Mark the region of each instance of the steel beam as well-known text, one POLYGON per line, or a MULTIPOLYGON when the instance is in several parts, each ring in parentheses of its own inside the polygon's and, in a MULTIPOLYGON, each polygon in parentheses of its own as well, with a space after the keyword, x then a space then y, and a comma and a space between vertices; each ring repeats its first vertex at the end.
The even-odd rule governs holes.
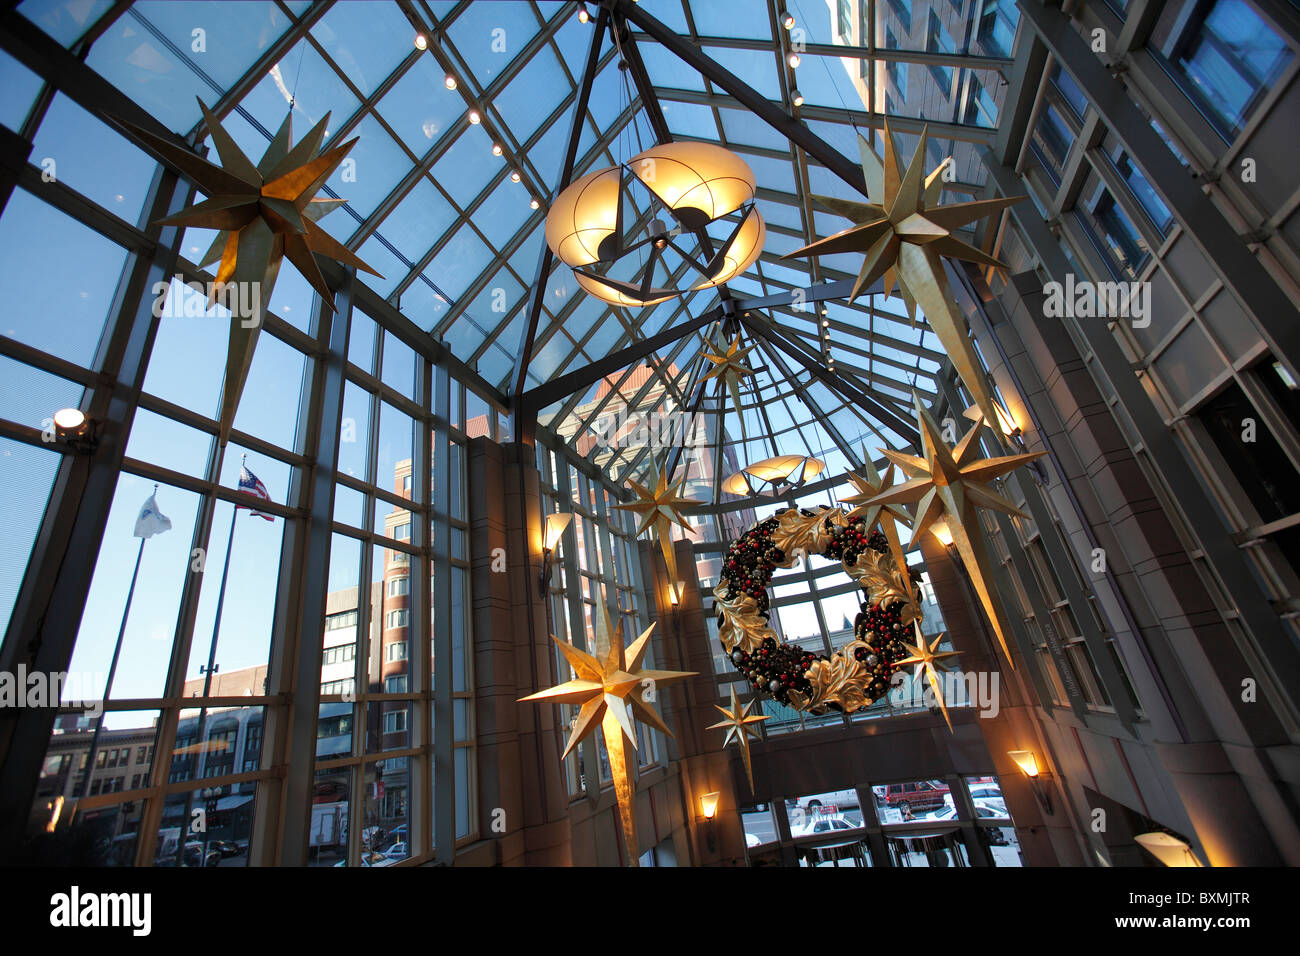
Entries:
MULTIPOLYGON (((573 171, 605 31, 610 22, 609 9, 601 7, 590 45, 581 87, 576 104, 564 162, 559 179, 551 196, 552 202, 569 184, 573 171)), ((553 256, 549 246, 544 243, 535 275, 527 319, 516 363, 512 397, 516 406, 524 393, 528 368, 531 361, 533 345, 553 256)), ((517 412, 514 416, 516 441, 532 436, 525 434, 525 416, 517 412)))
POLYGON ((706 313, 644 339, 629 347, 578 370, 549 381, 524 393, 520 406, 531 413, 548 406, 553 402, 584 389, 607 375, 626 367, 676 340, 688 335, 718 319, 721 315, 721 309, 716 307, 706 313))
POLYGON ((892 429, 913 448, 919 447, 920 437, 916 429, 893 410, 876 399, 867 395, 840 377, 834 374, 786 338, 782 332, 762 319, 742 313, 742 322, 758 337, 784 352, 800 364, 803 368, 833 391, 841 395, 847 401, 857 403, 864 411, 892 429))
POLYGON ((839 153, 806 127, 705 54, 696 46, 667 27, 631 0, 611 0, 611 6, 625 19, 635 24, 648 35, 798 146, 848 184, 866 195, 866 184, 860 165, 839 153))

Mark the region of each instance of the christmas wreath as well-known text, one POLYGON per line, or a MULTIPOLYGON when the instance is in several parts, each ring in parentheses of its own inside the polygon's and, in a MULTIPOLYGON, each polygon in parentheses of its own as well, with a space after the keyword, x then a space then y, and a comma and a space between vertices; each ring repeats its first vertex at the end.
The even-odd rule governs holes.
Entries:
POLYGON ((910 638, 911 625, 921 617, 912 575, 895 567, 885 536, 841 508, 823 506, 816 510, 787 508, 751 526, 728 548, 714 593, 721 642, 734 665, 745 675, 757 693, 766 694, 796 710, 823 713, 830 709, 854 712, 886 695, 897 663, 909 655, 903 638, 910 638), (854 623, 854 638, 829 658, 777 640, 769 624, 767 587, 776 568, 791 567, 802 552, 841 561, 845 570, 868 594, 854 623))

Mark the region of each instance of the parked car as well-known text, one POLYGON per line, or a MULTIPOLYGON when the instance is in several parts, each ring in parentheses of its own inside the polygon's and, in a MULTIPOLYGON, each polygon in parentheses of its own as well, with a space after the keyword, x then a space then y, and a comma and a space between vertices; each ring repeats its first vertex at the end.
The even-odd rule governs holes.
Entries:
POLYGON ((815 835, 829 834, 841 831, 851 831, 859 829, 840 816, 823 816, 810 819, 800 826, 792 826, 791 833, 793 838, 815 835))
POLYGON ((235 843, 230 841, 220 840, 214 840, 209 842, 209 848, 217 850, 221 858, 226 858, 238 856, 245 852, 246 847, 242 847, 235 843))
POLYGON ((395 862, 406 859, 409 855, 407 851, 407 844, 404 842, 399 842, 394 844, 384 851, 382 855, 386 858, 395 862))
POLYGON ((832 808, 840 810, 849 809, 857 809, 860 803, 856 789, 849 789, 802 797, 797 800, 797 805, 810 812, 832 808))
MULTIPOLYGON (((976 820, 993 819, 1003 820, 1007 818, 1005 811, 986 805, 985 801, 976 801, 974 805, 976 820)), ((1006 835, 1000 827, 989 827, 985 829, 990 844, 1002 846, 1009 845, 1006 835)), ((931 814, 929 820, 949 822, 958 820, 955 808, 951 806, 947 806, 942 809, 931 814)))
MULTIPOLYGON (((1001 795, 992 797, 975 797, 972 802, 977 807, 982 807, 993 812, 992 815, 1004 818, 1009 818, 1005 803, 1001 795)), ((952 808, 954 804, 952 794, 948 793, 944 798, 945 808, 952 808)), ((982 814, 983 817, 991 814, 982 814)))
POLYGON ((921 781, 912 783, 892 784, 884 788, 884 805, 906 811, 910 810, 914 814, 942 808, 950 791, 948 786, 941 782, 921 781))
POLYGON ((971 798, 977 800, 982 799, 995 800, 1004 802, 1004 796, 999 786, 993 782, 986 784, 970 784, 968 788, 971 798))
POLYGON ((188 867, 196 867, 205 866, 210 867, 217 866, 222 858, 221 852, 209 845, 205 857, 203 843, 196 841, 189 841, 185 846, 182 865, 188 867))

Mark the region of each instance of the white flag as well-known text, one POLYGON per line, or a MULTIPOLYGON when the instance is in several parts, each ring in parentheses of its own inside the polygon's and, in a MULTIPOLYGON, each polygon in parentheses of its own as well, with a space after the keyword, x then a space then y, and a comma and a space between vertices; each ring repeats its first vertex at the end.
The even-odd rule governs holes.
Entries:
POLYGON ((154 535, 168 531, 172 526, 171 520, 160 512, 156 503, 156 494, 151 496, 143 505, 137 518, 134 531, 134 537, 148 538, 154 535))

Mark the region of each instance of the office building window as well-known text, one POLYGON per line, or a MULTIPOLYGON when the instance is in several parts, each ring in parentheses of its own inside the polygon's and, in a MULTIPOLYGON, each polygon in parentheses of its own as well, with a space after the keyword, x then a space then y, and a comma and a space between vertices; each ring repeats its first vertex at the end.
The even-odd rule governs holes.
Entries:
POLYGON ((407 642, 403 641, 389 643, 386 647, 386 660, 390 662, 403 661, 407 659, 407 642))
POLYGON ((409 609, 397 609, 388 612, 386 620, 386 628, 390 629, 406 627, 409 622, 409 609))
POLYGON ((1246 0, 1216 0, 1206 13, 1198 16, 1198 0, 1171 0, 1165 7, 1153 31, 1149 47, 1217 131, 1229 143, 1241 131, 1257 103, 1280 76, 1294 55, 1285 41, 1246 0))
POLYGON ((409 594, 409 577, 404 575, 391 579, 388 584, 388 596, 391 597, 403 596, 409 594))
MULTIPOLYGON (((927 52, 950 54, 956 50, 951 37, 934 11, 930 10, 928 16, 928 24, 925 48, 927 52)), ((954 68, 930 64, 928 69, 942 93, 950 96, 952 91, 954 68)))

